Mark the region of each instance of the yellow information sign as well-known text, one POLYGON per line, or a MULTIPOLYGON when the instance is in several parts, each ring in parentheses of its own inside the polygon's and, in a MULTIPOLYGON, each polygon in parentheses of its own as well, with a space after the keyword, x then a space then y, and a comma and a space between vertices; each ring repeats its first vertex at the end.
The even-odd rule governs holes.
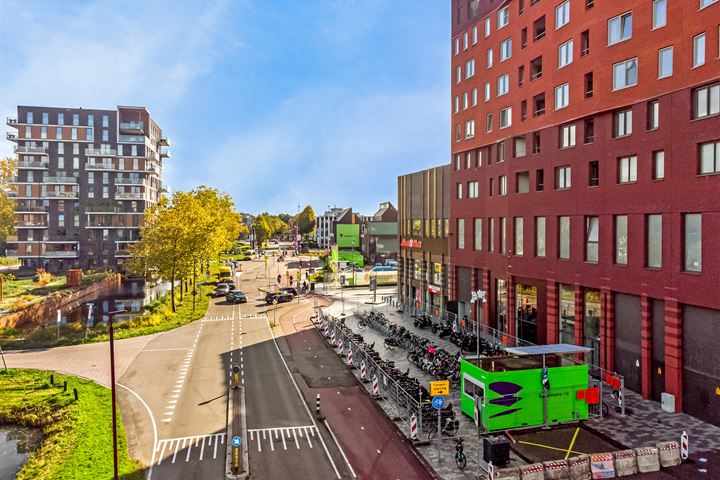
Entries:
POLYGON ((434 397, 435 396, 442 396, 449 395, 450 391, 450 382, 447 380, 442 380, 440 381, 434 381, 430 382, 430 395, 434 397))

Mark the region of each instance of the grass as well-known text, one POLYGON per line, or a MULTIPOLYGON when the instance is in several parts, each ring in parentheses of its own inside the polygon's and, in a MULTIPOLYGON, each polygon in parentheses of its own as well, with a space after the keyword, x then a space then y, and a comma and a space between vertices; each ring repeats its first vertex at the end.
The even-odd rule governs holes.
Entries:
MULTIPOLYGON (((113 472, 111 400, 111 391, 91 381, 54 373, 56 386, 51 386, 49 382, 50 372, 11 369, 6 372, 0 370, 0 423, 10 423, 39 428, 44 431, 44 439, 39 449, 33 452, 17 476, 17 480, 40 480, 105 479, 112 478, 113 472), (74 401, 72 388, 78 388, 79 400, 74 401), (68 380, 68 391, 63 393, 62 384, 64 380, 68 380)), ((128 455, 125 433, 120 419, 118 429, 119 473, 126 480, 139 480, 143 479, 142 466, 128 455)))
POLYGON ((99 280, 106 278, 109 274, 105 272, 99 272, 99 273, 85 274, 83 278, 82 286, 68 288, 66 282, 66 277, 62 276, 58 277, 54 277, 50 284, 42 286, 37 285, 33 280, 29 279, 4 282, 3 289, 3 300, 0 304, 0 310, 9 310, 15 312, 23 309, 42 298, 51 295, 68 295, 99 280))

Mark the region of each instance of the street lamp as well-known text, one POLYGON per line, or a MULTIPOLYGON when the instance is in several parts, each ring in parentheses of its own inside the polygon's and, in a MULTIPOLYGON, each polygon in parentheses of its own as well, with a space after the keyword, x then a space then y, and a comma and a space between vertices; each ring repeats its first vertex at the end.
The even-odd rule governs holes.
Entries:
POLYGON ((86 323, 85 338, 87 339, 89 327, 90 327, 90 323, 92 319, 92 311, 94 304, 95 303, 88 303, 87 306, 89 307, 88 312, 88 317, 86 323))
POLYGON ((112 417, 113 441, 114 480, 119 480, 118 469, 118 457, 117 434, 116 398, 115 364, 114 345, 113 320, 115 315, 127 312, 122 305, 118 310, 112 311, 108 313, 109 317, 109 323, 110 358, 111 376, 112 417))

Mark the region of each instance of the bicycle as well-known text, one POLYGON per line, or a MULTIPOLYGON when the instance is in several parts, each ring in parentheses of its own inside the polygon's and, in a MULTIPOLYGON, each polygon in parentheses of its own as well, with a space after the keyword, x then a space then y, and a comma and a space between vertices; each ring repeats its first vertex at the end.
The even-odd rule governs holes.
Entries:
POLYGON ((455 462, 458 469, 462 470, 466 467, 467 459, 464 453, 463 439, 464 438, 460 437, 455 440, 456 444, 455 451, 456 449, 455 456, 455 462))
POLYGON ((367 320, 366 322, 365 318, 360 317, 358 321, 357 326, 360 330, 364 330, 368 325, 367 320))

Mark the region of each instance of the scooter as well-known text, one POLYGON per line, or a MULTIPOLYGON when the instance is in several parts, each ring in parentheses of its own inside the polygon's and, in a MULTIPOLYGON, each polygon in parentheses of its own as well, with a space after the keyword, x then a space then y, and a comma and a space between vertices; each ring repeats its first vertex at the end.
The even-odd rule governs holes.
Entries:
POLYGON ((420 328, 421 329, 432 326, 432 322, 429 316, 427 315, 421 315, 414 317, 413 323, 416 328, 420 328))

